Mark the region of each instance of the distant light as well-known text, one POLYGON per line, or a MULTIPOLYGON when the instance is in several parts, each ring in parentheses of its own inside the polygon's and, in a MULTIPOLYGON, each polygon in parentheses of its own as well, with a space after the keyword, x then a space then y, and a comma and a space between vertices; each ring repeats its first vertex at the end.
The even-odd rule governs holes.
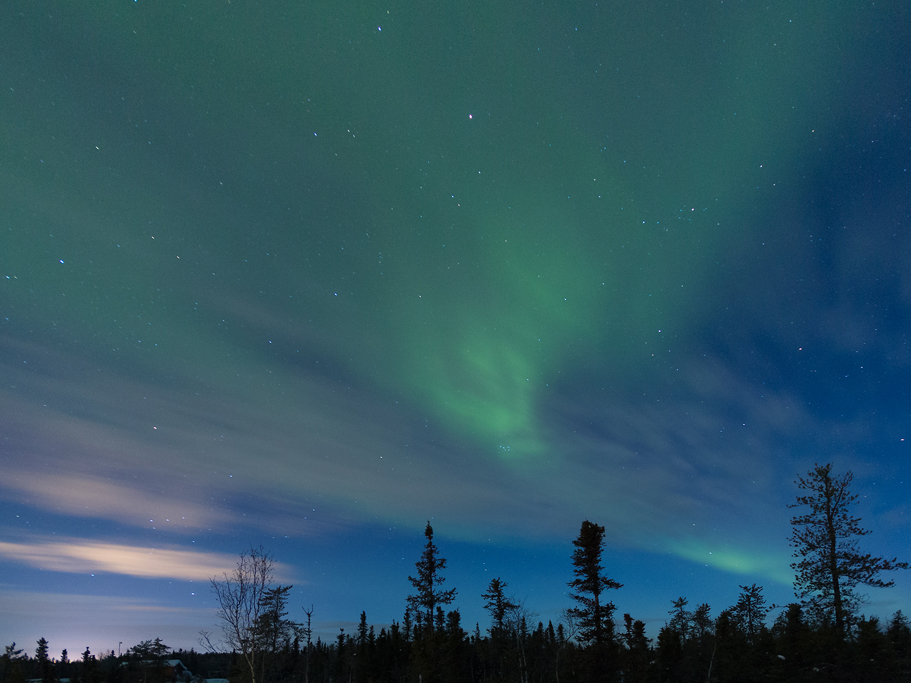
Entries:
POLYGON ((473 115, 471 114, 469 114, 469 119, 472 119, 473 117, 473 115))

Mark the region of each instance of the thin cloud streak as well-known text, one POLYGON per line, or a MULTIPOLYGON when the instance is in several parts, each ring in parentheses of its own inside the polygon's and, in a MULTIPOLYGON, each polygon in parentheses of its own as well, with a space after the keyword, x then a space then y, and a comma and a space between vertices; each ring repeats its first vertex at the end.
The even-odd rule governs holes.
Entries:
MULTIPOLYGON (((773 452, 775 442, 808 427, 809 416, 790 409, 788 397, 753 398, 737 378, 703 365, 686 373, 693 396, 661 403, 610 401, 580 409, 575 402, 541 405, 539 418, 550 427, 552 458, 509 461, 480 448, 465 448, 442 430, 408 430, 415 417, 404 407, 397 412, 377 405, 370 392, 362 389, 311 410, 303 420, 289 408, 276 405, 219 410, 230 426, 207 422, 193 430, 184 413, 188 397, 167 389, 144 385, 142 394, 155 409, 165 437, 159 446, 125 424, 95 424, 44 409, 44 437, 26 437, 25 450, 42 455, 46 465, 37 471, 19 472, 4 482, 23 500, 48 510, 182 533, 206 526, 220 531, 240 521, 225 508, 272 500, 284 514, 283 533, 326 532, 313 522, 310 507, 331 508, 353 522, 365 518, 418 525, 428 511, 448 520, 462 538, 477 537, 476 524, 484 523, 484 536, 565 537, 581 517, 615 520, 622 544, 654 549, 655 530, 672 528, 689 537, 690 522, 709 513, 704 500, 742 515, 746 480, 771 480, 762 453, 773 452), (703 403, 707 386, 724 388, 730 412, 753 426, 751 443, 718 439, 718 429, 728 421, 708 414, 703 403), (79 449, 88 455, 90 443, 105 444, 92 454, 97 468, 123 477, 124 453, 131 454, 142 484, 71 471, 67 460, 51 454, 79 449), (174 473, 188 475, 195 483, 192 497, 180 489, 183 478, 174 473), (546 521, 529 524, 542 504, 552 510, 546 521), (224 502, 210 507, 188 502, 201 496, 224 502), (199 454, 195 463, 178 456, 188 452, 199 454), (732 452, 746 452, 752 457, 731 459, 732 452), (704 482, 695 473, 708 474, 704 482)), ((331 397, 325 379, 301 374, 287 386, 287 392, 312 406, 314 394, 331 397)), ((244 517, 243 524, 275 531, 275 504, 244 517)), ((83 405, 110 400, 87 392, 81 397, 83 405)))
MULTIPOLYGON (((63 453, 68 435, 88 455, 92 443, 105 445, 92 454, 100 470, 119 473, 125 452, 142 472, 143 491, 131 483, 73 472, 66 459, 47 455, 49 475, 21 472, 12 480, 21 500, 30 497, 44 508, 134 524, 177 532, 207 527, 222 531, 237 524, 295 535, 332 534, 325 523, 327 511, 354 525, 361 521, 419 525, 428 513, 448 521, 451 533, 463 539, 492 538, 565 538, 582 517, 610 521, 618 545, 668 553, 738 573, 745 567, 779 581, 787 564, 777 560, 767 565, 757 557, 734 560, 701 550, 717 542, 707 530, 717 526, 732 534, 759 517, 781 517, 768 491, 779 478, 770 455, 803 433, 821 431, 823 425, 789 395, 766 390, 762 396, 740 376, 710 359, 682 365, 681 381, 668 399, 658 402, 631 396, 579 401, 568 395, 555 396, 538 407, 538 418, 545 427, 552 456, 504 459, 479 442, 468 448, 464 437, 433 426, 416 431, 417 418, 410 408, 384 406, 365 385, 339 395, 328 378, 300 369, 285 381, 282 404, 200 402, 178 388, 141 384, 141 396, 162 428, 140 432, 128 418, 96 424, 54 411, 30 411, 50 428, 29 450, 63 453), (216 508, 190 504, 177 473, 191 477, 198 493, 222 502, 216 508), (682 543, 666 543, 663 535, 673 529, 682 543), (247 508, 243 520, 227 510, 247 508), (195 462, 177 456, 195 452, 195 462)), ((85 391, 78 401, 87 411, 110 414, 111 395, 85 391)), ((103 382, 125 397, 140 395, 140 387, 114 374, 103 382)))
POLYGON ((213 508, 192 503, 172 492, 152 492, 143 490, 137 485, 127 485, 107 478, 73 473, 50 475, 24 471, 10 473, 3 486, 13 491, 22 499, 51 511, 82 517, 102 518, 143 527, 154 526, 176 532, 191 532, 201 528, 220 526, 226 521, 227 515, 213 508))
MULTIPOLYGON (((43 570, 71 573, 105 572, 143 578, 162 578, 192 581, 205 581, 232 571, 236 567, 237 558, 223 553, 166 549, 73 539, 68 541, 0 542, 0 556, 43 570)), ((289 573, 286 568, 281 567, 282 576, 289 573)))
POLYGON ((76 614, 94 611, 102 611, 107 614, 134 615, 139 623, 144 623, 150 613, 162 618, 186 617, 210 620, 213 610, 209 607, 185 607, 163 604, 154 598, 124 597, 120 596, 17 590, 10 590, 6 585, 0 585, 0 612, 9 615, 17 615, 55 619, 64 614, 76 614))

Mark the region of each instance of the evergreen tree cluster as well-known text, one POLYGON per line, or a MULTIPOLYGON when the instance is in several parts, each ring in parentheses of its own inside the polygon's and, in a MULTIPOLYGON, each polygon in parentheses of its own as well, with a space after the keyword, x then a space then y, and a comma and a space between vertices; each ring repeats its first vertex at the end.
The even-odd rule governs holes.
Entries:
MULTIPOLYGON (((570 621, 529 623, 527 613, 512 611, 499 627, 493 615, 488 628, 463 629, 457 609, 438 615, 432 637, 413 624, 408 631, 399 621, 376 631, 363 612, 355 633, 341 631, 333 643, 288 641, 266 657, 271 661, 261 679, 273 683, 293 682, 306 683, 409 683, 438 681, 442 683, 557 683, 612 681, 651 683, 676 682, 843 681, 874 682, 911 681, 911 621, 899 610, 885 624, 873 617, 856 619, 847 640, 838 644, 834 623, 818 623, 797 603, 789 605, 768 625, 765 620, 760 586, 743 586, 740 601, 714 616, 704 603, 689 611, 686 598, 674 599, 666 623, 654 641, 646 636, 644 623, 625 613, 615 629, 608 656, 596 670, 592 670, 593 643, 582 644, 570 621)), ((13 643, 0 659, 0 683, 175 683, 212 678, 227 678, 233 683, 248 683, 251 675, 239 653, 202 653, 194 651, 165 651, 160 660, 139 658, 139 648, 118 657, 113 651, 97 657, 87 650, 76 660, 41 656, 41 640, 35 656, 27 656, 13 643), (184 678, 167 663, 179 659, 194 676, 184 678)))
POLYGON ((0 683, 189 683, 195 679, 227 678, 232 683, 627 683, 865 681, 881 683, 911 682, 911 621, 899 610, 886 622, 859 614, 859 585, 890 586, 878 577, 881 572, 908 567, 907 563, 873 557, 858 550, 856 537, 867 534, 846 508, 855 500, 848 490, 850 474, 835 478, 829 465, 817 467, 796 483, 811 494, 798 496, 795 507, 809 506, 810 511, 792 518, 796 596, 802 600, 782 607, 772 623, 761 585, 743 585, 737 602, 714 615, 709 604, 690 605, 685 596, 672 601, 666 622, 653 641, 646 634, 644 622, 625 613, 619 622, 609 592, 623 587, 604 573, 604 527, 584 520, 574 546, 569 597, 573 602, 556 625, 533 620, 535 615, 507 591, 507 581, 495 577, 479 598, 490 615, 489 626, 465 630, 458 609, 451 609, 457 590, 444 588, 446 562, 434 542, 432 525, 426 524, 424 549, 409 580, 415 593, 407 597, 403 619, 376 630, 363 611, 354 634, 341 630, 332 643, 312 638, 312 607, 304 610, 305 622, 289 620, 287 602, 291 586, 272 586, 272 558, 259 547, 242 554, 237 570, 220 581, 213 579, 227 651, 218 651, 206 632, 201 640, 210 652, 173 651, 158 639, 137 644, 121 656, 111 653, 97 659, 88 649, 72 662, 64 649, 59 659, 50 659, 48 641, 40 638, 33 658, 12 643, 0 658, 0 683))

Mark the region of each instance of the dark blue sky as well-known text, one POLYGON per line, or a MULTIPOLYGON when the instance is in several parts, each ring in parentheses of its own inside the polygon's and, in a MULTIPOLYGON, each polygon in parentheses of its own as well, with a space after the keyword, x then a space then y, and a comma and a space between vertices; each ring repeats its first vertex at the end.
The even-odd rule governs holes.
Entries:
MULTIPOLYGON (((758 583, 778 605, 792 600, 788 519, 797 476, 819 461, 853 472, 870 551, 891 556, 911 547, 909 385, 911 378, 911 124, 911 18, 904 3, 716 3, 697 7, 591 3, 572 6, 471 2, 447 9, 416 3, 253 4, 236 0, 190 7, 118 0, 77 7, 53 2, 7 3, 0 13, 0 455, 5 473, 0 481, 0 639, 28 643, 46 636, 53 652, 110 649, 157 637, 174 647, 196 645, 196 632, 216 625, 208 578, 231 569, 240 551, 261 543, 276 556, 279 581, 295 584, 293 609, 311 605, 324 638, 353 627, 363 609, 377 626, 401 619, 426 520, 431 520, 465 624, 487 626, 480 595, 497 575, 546 622, 566 607, 572 543, 584 518, 607 527, 606 571, 623 585, 615 605, 657 629, 676 597, 712 604, 714 614, 735 602, 741 584, 758 583)), ((898 575, 896 588, 872 594, 868 612, 885 616, 910 604, 911 578, 898 575)))

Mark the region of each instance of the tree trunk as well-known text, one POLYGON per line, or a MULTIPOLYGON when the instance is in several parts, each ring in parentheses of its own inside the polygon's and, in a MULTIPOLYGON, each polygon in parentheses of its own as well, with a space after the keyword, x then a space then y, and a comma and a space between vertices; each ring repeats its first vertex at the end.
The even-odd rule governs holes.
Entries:
POLYGON ((835 622, 837 637, 842 640, 844 633, 844 621, 842 600, 840 586, 840 575, 837 558, 837 541, 832 498, 834 497, 835 493, 831 486, 830 482, 826 482, 826 508, 828 539, 829 570, 833 593, 833 603, 835 615, 835 622))

